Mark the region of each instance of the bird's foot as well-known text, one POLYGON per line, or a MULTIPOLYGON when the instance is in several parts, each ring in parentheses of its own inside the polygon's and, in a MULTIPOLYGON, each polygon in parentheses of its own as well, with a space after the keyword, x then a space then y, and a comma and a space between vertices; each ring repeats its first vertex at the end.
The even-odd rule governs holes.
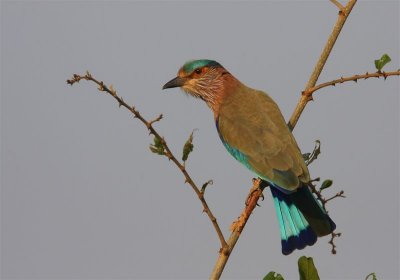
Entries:
MULTIPOLYGON (((261 193, 260 196, 260 197, 263 202, 265 198, 263 193, 261 193)), ((260 206, 257 201, 256 205, 259 206, 260 206)))
MULTIPOLYGON (((253 186, 248 195, 246 199, 245 205, 248 206, 253 197, 257 192, 259 198, 260 196, 263 201, 264 199, 263 191, 265 187, 269 186, 268 183, 259 178, 253 178, 253 186)), ((257 203, 256 204, 257 206, 261 206, 257 203)))

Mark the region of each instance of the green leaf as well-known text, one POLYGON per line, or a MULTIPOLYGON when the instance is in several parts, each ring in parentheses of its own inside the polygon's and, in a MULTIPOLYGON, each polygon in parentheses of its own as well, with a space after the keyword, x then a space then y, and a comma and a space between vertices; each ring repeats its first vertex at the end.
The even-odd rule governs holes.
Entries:
POLYGON ((281 274, 280 274, 272 271, 268 273, 263 279, 264 280, 284 280, 284 279, 281 274))
POLYGON ((212 185, 213 184, 213 180, 210 180, 206 182, 202 185, 201 192, 201 193, 205 194, 204 193, 208 185, 212 185))
POLYGON ((381 58, 377 60, 375 60, 375 66, 378 71, 381 71, 385 65, 391 61, 391 59, 387 54, 383 54, 381 58))
POLYGON ((365 280, 368 280, 370 276, 372 276, 372 280, 377 280, 377 278, 375 274, 376 273, 370 273, 370 274, 366 276, 365 280))
POLYGON ((189 154, 193 151, 194 146, 192 142, 193 142, 193 132, 194 132, 193 130, 188 139, 185 143, 183 147, 182 161, 183 159, 184 163, 188 158, 189 154))
POLYGON ((316 268, 311 257, 307 257, 303 256, 299 258, 298 263, 299 272, 300 276, 300 280, 318 280, 320 279, 316 268))
POLYGON ((163 146, 162 141, 160 137, 155 136, 153 142, 154 140, 154 143, 149 145, 151 146, 149 147, 152 152, 161 155, 165 155, 164 144, 163 146))
POLYGON ((320 190, 320 191, 324 189, 329 188, 331 185, 332 187, 333 181, 329 179, 325 180, 324 180, 321 185, 320 190))

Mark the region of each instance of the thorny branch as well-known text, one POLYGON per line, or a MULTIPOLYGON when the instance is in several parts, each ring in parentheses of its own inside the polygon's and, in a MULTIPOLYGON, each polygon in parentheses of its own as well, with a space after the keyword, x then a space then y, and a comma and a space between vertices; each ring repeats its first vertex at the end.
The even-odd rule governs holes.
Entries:
MULTIPOLYGON (((313 182, 319 182, 320 178, 319 177, 310 181, 308 185, 311 190, 316 196, 319 201, 320 201, 322 206, 324 210, 328 213, 328 211, 326 208, 326 204, 330 201, 338 197, 340 197, 345 198, 344 193, 344 191, 342 190, 333 196, 329 198, 325 198, 322 194, 322 192, 323 188, 323 183, 318 191, 313 182)), ((307 157, 309 158, 305 159, 307 166, 311 164, 318 156, 321 153, 320 142, 321 141, 317 140, 313 152, 309 154, 303 155, 304 156, 309 156, 307 157)), ((334 243, 334 238, 336 237, 340 237, 342 233, 338 233, 332 232, 330 241, 328 242, 332 247, 331 252, 332 254, 336 254, 336 246, 334 243)), ((331 180, 330 185, 333 184, 331 180)), ((330 186, 326 186, 325 188, 329 187, 330 186)))
POLYGON ((328 82, 322 83, 316 86, 310 88, 302 92, 302 95, 308 97, 311 101, 312 99, 312 95, 314 92, 326 87, 331 86, 336 86, 336 84, 343 84, 341 83, 352 81, 358 83, 356 82, 360 79, 364 79, 365 80, 371 78, 378 78, 382 77, 386 80, 388 76, 399 76, 400 74, 400 68, 399 70, 390 72, 380 71, 374 73, 370 73, 366 72, 367 73, 359 75, 355 75, 348 77, 343 77, 328 82))
MULTIPOLYGON (((338 197, 340 197, 345 198, 344 193, 344 191, 342 190, 333 196, 329 198, 325 198, 322 194, 323 187, 321 186, 319 190, 315 187, 314 182, 319 182, 321 178, 317 178, 312 180, 311 180, 308 185, 312 192, 316 195, 317 199, 321 202, 321 204, 324 210, 328 213, 328 211, 326 208, 326 204, 330 201, 338 197)), ((311 164, 318 156, 321 153, 320 142, 321 141, 317 140, 313 152, 309 154, 307 160, 306 158, 306 162, 307 166, 311 164)), ((336 237, 340 237, 342 233, 338 233, 332 232, 330 241, 328 242, 332 247, 331 252, 332 254, 336 254, 336 246, 334 243, 334 238, 336 237)))
POLYGON ((134 106, 130 106, 124 101, 122 97, 118 96, 116 91, 111 84, 108 88, 103 81, 99 81, 92 76, 88 71, 84 76, 74 74, 71 80, 67 80, 67 84, 73 85, 81 80, 91 81, 97 84, 99 91, 106 92, 116 99, 120 108, 122 106, 127 109, 133 114, 135 118, 139 119, 147 128, 152 135, 160 140, 162 145, 164 149, 164 155, 176 165, 185 177, 185 182, 190 185, 197 195, 203 206, 203 210, 208 216, 211 221, 220 240, 221 246, 221 252, 223 253, 228 250, 228 246, 226 242, 223 234, 218 224, 216 219, 208 205, 204 197, 204 191, 200 190, 194 182, 186 170, 184 165, 180 163, 178 159, 174 156, 166 142, 164 138, 154 129, 153 124, 158 121, 162 120, 162 115, 160 115, 155 119, 151 121, 147 121, 135 108, 134 106))

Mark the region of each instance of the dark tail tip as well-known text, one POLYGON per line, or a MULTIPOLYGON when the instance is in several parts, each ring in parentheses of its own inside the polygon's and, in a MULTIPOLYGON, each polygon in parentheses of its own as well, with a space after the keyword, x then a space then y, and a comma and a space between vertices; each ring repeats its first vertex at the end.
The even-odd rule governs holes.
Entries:
POLYGON ((276 208, 281 231, 281 236, 282 252, 285 256, 291 253, 296 249, 302 250, 307 246, 311 246, 316 243, 318 237, 325 236, 335 231, 336 225, 323 209, 311 192, 307 186, 303 186, 293 193, 284 193, 278 188, 272 186, 271 191, 274 198, 275 208, 276 208))
POLYGON ((287 255, 291 254, 294 250, 298 249, 299 250, 303 249, 307 246, 311 246, 315 244, 317 240, 317 237, 313 230, 309 227, 308 227, 304 230, 302 230, 298 236, 291 236, 286 240, 281 239, 282 251, 283 255, 287 255))

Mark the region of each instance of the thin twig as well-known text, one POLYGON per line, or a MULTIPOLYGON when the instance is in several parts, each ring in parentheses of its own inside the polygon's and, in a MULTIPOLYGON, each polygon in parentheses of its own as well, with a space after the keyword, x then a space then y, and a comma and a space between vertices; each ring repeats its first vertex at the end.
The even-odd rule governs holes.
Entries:
MULTIPOLYGON (((318 61, 315 66, 314 70, 306 86, 304 92, 315 86, 318 79, 328 58, 335 43, 349 15, 357 0, 350 0, 345 7, 344 12, 339 14, 337 21, 330 35, 322 52, 318 61)), ((299 118, 308 102, 312 100, 312 96, 302 95, 292 115, 288 124, 288 125, 292 131, 296 125, 299 118)))
POLYGON ((311 180, 308 185, 312 192, 313 193, 317 196, 317 199, 321 202, 322 206, 327 213, 326 204, 330 201, 338 197, 340 197, 345 198, 344 193, 344 191, 342 190, 333 196, 329 198, 325 198, 322 194, 320 190, 317 190, 315 186, 312 182, 316 180, 311 180))
POLYGON ((330 201, 338 197, 340 197, 345 198, 344 193, 344 192, 342 189, 341 191, 337 193, 333 196, 327 199, 325 199, 325 204, 330 201))
POLYGON ((339 232, 338 233, 332 232, 331 234, 331 238, 329 242, 327 243, 331 244, 332 247, 331 252, 332 254, 336 254, 337 253, 336 248, 336 244, 335 246, 334 239, 337 237, 339 237, 343 234, 339 232))
POLYGON ((74 74, 72 79, 66 81, 68 84, 72 85, 82 80, 92 81, 98 85, 98 90, 108 93, 116 99, 119 105, 124 107, 130 111, 134 116, 134 117, 138 119, 146 126, 150 133, 160 140, 164 148, 165 156, 175 164, 179 169, 185 177, 185 181, 190 185, 197 195, 203 206, 203 211, 206 212, 214 227, 220 240, 221 246, 221 252, 225 252, 228 247, 223 234, 217 222, 217 220, 210 209, 204 197, 204 193, 199 189, 190 176, 185 168, 173 154, 167 144, 166 140, 153 128, 153 123, 162 120, 162 115, 158 116, 157 118, 152 121, 147 121, 133 106, 129 106, 123 99, 117 95, 116 90, 112 86, 108 87, 102 82, 104 81, 99 81, 92 76, 88 71, 84 76, 74 74))
POLYGON ((157 118, 149 122, 150 126, 152 126, 155 122, 159 122, 163 117, 163 116, 161 113, 157 118))
POLYGON ((399 76, 400 74, 400 70, 396 70, 398 71, 387 72, 383 71, 384 72, 378 71, 379 72, 370 73, 366 72, 365 74, 354 75, 349 77, 344 77, 323 83, 320 84, 310 88, 309 89, 302 92, 302 95, 307 95, 305 96, 311 97, 314 92, 326 87, 331 86, 336 86, 336 84, 342 84, 342 83, 351 81, 356 82, 360 79, 377 78, 384 77, 385 81, 389 76, 399 76))
MULTIPOLYGON (((313 193, 317 196, 317 198, 321 203, 324 210, 328 213, 326 206, 327 203, 332 200, 339 197, 344 198, 345 198, 344 193, 344 191, 342 190, 333 196, 327 199, 322 195, 321 190, 317 190, 315 186, 312 182, 317 181, 312 179, 308 185, 312 192, 313 193)), ((331 252, 332 254, 336 254, 336 246, 334 242, 334 239, 341 236, 341 234, 342 233, 333 231, 331 234, 331 238, 329 242, 328 242, 332 247, 331 252)))

